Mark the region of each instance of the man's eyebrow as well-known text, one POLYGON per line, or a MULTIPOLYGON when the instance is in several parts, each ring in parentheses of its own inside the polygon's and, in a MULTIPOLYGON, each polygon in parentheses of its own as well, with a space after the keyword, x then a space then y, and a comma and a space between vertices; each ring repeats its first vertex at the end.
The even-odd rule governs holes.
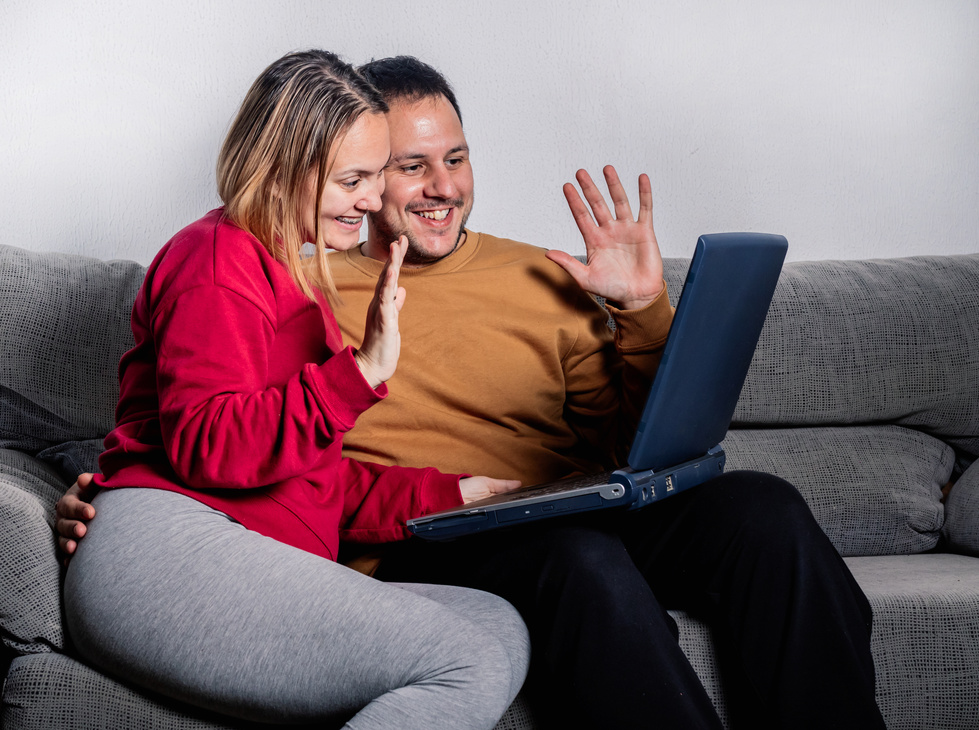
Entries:
POLYGON ((427 155, 420 153, 407 153, 400 155, 391 155, 388 162, 388 166, 410 160, 424 159, 427 155))
MULTIPOLYGON (((410 160, 420 160, 425 159, 431 155, 420 152, 409 152, 401 155, 392 155, 388 162, 388 166, 410 160)), ((459 145, 447 151, 444 156, 450 156, 457 153, 469 151, 468 145, 459 145)))

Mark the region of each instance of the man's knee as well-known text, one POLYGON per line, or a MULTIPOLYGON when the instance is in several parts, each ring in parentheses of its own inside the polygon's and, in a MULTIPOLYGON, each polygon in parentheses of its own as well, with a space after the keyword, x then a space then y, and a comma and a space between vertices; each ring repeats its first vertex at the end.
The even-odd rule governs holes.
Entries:
POLYGON ((734 516, 750 516, 759 513, 783 513, 793 518, 800 513, 804 515, 809 514, 809 508, 800 493, 792 484, 777 476, 762 472, 743 470, 729 472, 708 482, 704 486, 712 489, 724 497, 725 507, 734 516))
POLYGON ((752 471, 731 471, 705 484, 705 499, 714 502, 714 507, 723 518, 729 529, 736 531, 742 540, 756 540, 772 548, 782 544, 823 538, 823 533, 804 498, 792 484, 774 475, 752 471))

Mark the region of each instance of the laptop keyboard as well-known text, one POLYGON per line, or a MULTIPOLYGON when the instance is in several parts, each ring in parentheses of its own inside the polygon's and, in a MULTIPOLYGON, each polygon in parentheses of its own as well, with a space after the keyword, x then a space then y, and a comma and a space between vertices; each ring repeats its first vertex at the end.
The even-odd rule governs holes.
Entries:
POLYGON ((505 502, 528 497, 544 496, 569 491, 575 489, 608 483, 612 472, 607 471, 596 474, 581 475, 569 477, 552 483, 521 488, 509 493, 497 501, 505 502))

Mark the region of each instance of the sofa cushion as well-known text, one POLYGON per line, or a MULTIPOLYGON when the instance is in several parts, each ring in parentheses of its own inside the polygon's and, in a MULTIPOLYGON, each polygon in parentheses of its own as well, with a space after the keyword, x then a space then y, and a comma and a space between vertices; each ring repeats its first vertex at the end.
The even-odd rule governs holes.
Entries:
POLYGON ((153 728, 157 730, 223 730, 267 727, 206 713, 126 686, 65 655, 51 653, 21 657, 13 661, 3 693, 2 727, 20 730, 48 730, 52 728, 74 728, 78 730, 95 730, 99 728, 153 728))
MULTIPOLYGON (((135 729, 176 730, 267 730, 273 726, 226 717, 175 702, 123 684, 63 654, 49 653, 19 657, 12 663, 1 697, 0 726, 9 730, 50 730, 54 728, 71 728, 75 730, 135 729)), ((497 724, 494 730, 531 730, 536 727, 533 712, 521 693, 497 724)), ((318 723, 312 727, 322 730, 331 725, 318 723)))
POLYGON ((946 554, 847 558, 846 562, 869 600, 874 612, 871 646, 877 675, 877 698, 889 730, 918 730, 925 728, 948 730, 975 730, 979 716, 979 582, 979 560, 970 557, 946 554))
MULTIPOLYGON (((948 442, 970 457, 979 456, 979 303, 979 255, 853 261, 790 262, 785 265, 733 420, 744 427, 896 423, 921 430, 948 442)), ((674 298, 678 294, 688 262, 667 260, 666 277, 674 298)))
POLYGON ((131 307, 146 270, 132 261, 107 261, 67 254, 32 252, 9 246, 0 246, 0 339, 0 448, 18 449, 33 454, 46 450, 46 456, 61 465, 60 455, 75 448, 70 442, 102 439, 114 425, 114 411, 118 398, 118 363, 122 354, 133 344, 130 326, 131 307))
POLYGON ((0 586, 0 635, 5 646, 17 653, 32 653, 64 649, 65 641, 60 602, 60 587, 61 573, 56 552, 56 539, 53 527, 55 503, 67 486, 51 468, 34 458, 19 452, 0 449, 0 586))
POLYGON ((943 533, 950 551, 979 556, 979 461, 976 461, 960 476, 949 493, 945 505, 946 517, 943 533))
POLYGON ((727 469, 753 469, 778 475, 795 485, 806 500, 819 524, 843 556, 912 554, 929 550, 937 545, 944 520, 941 488, 947 483, 954 465, 954 451, 941 441, 920 432, 896 426, 852 426, 833 428, 808 428, 753 430, 732 429, 723 443, 727 456, 727 469))

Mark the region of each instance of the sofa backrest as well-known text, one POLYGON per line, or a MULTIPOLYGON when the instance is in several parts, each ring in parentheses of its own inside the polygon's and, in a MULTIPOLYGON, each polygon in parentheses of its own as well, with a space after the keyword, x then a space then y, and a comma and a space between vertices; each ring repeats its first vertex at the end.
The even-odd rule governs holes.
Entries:
MULTIPOLYGON (((971 459, 979 455, 979 255, 853 261, 790 262, 785 265, 734 418, 734 427, 811 426, 888 423, 910 427, 940 438, 971 459)), ((673 259, 666 261, 666 279, 674 297, 678 296, 688 262, 673 259)))
MULTIPOLYGON (((0 347, 0 447, 32 453, 47 453, 54 464, 81 452, 99 453, 102 439, 114 427, 114 411, 119 392, 117 366, 122 354, 133 345, 130 323, 132 305, 146 269, 133 261, 106 261, 69 254, 33 252, 10 246, 0 246, 0 347)), ((83 463, 63 466, 64 474, 92 467, 89 458, 83 463)))

